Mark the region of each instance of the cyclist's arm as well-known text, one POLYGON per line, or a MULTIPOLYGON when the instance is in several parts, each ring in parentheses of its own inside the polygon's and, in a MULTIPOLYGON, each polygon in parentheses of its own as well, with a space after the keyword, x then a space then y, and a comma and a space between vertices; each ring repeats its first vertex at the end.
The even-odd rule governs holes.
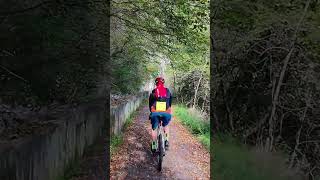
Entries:
POLYGON ((172 95, 170 91, 169 90, 168 88, 169 98, 168 100, 169 106, 168 112, 171 114, 172 112, 172 105, 171 107, 172 103, 172 95))
POLYGON ((153 93, 154 92, 153 90, 149 97, 149 110, 151 113, 151 108, 154 102, 154 98, 153 93))
POLYGON ((169 107, 171 107, 172 101, 172 95, 169 89, 167 87, 167 91, 169 94, 169 100, 168 98, 169 107))
POLYGON ((169 105, 171 108, 172 100, 172 95, 170 91, 169 105))
POLYGON ((151 103, 152 100, 152 96, 151 98, 152 94, 150 94, 149 97, 149 111, 151 112, 152 101, 151 103))

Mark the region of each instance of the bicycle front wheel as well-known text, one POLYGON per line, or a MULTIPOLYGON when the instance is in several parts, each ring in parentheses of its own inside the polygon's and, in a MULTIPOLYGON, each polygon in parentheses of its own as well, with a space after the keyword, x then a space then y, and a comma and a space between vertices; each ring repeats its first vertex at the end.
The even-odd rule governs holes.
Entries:
POLYGON ((162 135, 161 133, 158 137, 158 146, 159 150, 158 157, 158 170, 161 171, 162 169, 162 165, 164 152, 163 147, 163 140, 162 135))

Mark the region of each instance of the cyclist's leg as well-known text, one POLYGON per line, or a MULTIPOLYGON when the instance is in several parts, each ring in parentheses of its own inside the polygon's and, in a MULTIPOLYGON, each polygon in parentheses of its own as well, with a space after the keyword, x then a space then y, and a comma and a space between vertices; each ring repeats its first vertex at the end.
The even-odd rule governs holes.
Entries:
POLYGON ((162 113, 163 119, 162 118, 163 122, 163 125, 165 133, 169 132, 169 126, 168 128, 171 118, 171 114, 167 113, 162 113))
POLYGON ((152 133, 151 131, 152 137, 152 139, 151 146, 153 152, 156 148, 157 150, 157 142, 156 144, 157 136, 157 132, 156 130, 158 126, 159 117, 159 113, 155 112, 154 111, 151 115, 150 120, 151 118, 152 129, 152 133))
POLYGON ((165 137, 165 143, 168 148, 169 145, 169 123, 171 119, 171 114, 165 113, 163 113, 163 126, 165 137))
POLYGON ((159 122, 159 117, 160 119, 159 115, 161 115, 157 112, 154 112, 152 113, 150 119, 151 117, 152 131, 152 139, 155 140, 157 139, 157 132, 156 130, 158 126, 159 122))

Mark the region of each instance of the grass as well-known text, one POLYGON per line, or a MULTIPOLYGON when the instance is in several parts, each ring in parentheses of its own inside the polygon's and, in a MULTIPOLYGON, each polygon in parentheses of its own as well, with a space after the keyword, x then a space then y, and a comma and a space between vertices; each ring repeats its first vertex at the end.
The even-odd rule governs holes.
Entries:
POLYGON ((174 116, 176 116, 180 122, 188 128, 199 140, 206 148, 208 150, 210 150, 210 126, 209 121, 205 121, 198 116, 197 117, 194 113, 190 113, 190 111, 185 107, 181 105, 176 105, 172 108, 174 108, 174 116))
POLYGON ((115 135, 111 137, 111 141, 110 146, 111 155, 115 152, 120 145, 123 144, 123 136, 121 135, 115 135))
POLYGON ((289 180, 301 179, 301 177, 296 173, 287 169, 285 163, 285 159, 282 155, 269 152, 262 152, 254 148, 250 148, 240 143, 229 135, 223 135, 219 134, 214 136, 214 142, 213 149, 214 161, 212 162, 213 174, 215 179, 224 180, 285 180, 289 180))
POLYGON ((135 112, 131 114, 129 118, 125 121, 124 125, 124 129, 127 129, 132 123, 134 119, 133 117, 136 115, 136 112, 135 112))

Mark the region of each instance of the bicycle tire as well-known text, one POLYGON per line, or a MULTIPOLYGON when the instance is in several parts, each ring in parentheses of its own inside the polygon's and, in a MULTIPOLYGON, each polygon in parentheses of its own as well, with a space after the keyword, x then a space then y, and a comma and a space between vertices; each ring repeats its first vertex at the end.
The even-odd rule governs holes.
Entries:
POLYGON ((158 141, 158 146, 159 150, 158 157, 158 170, 161 171, 162 169, 163 154, 164 153, 163 150, 163 144, 162 135, 160 134, 158 138, 159 138, 158 141))

